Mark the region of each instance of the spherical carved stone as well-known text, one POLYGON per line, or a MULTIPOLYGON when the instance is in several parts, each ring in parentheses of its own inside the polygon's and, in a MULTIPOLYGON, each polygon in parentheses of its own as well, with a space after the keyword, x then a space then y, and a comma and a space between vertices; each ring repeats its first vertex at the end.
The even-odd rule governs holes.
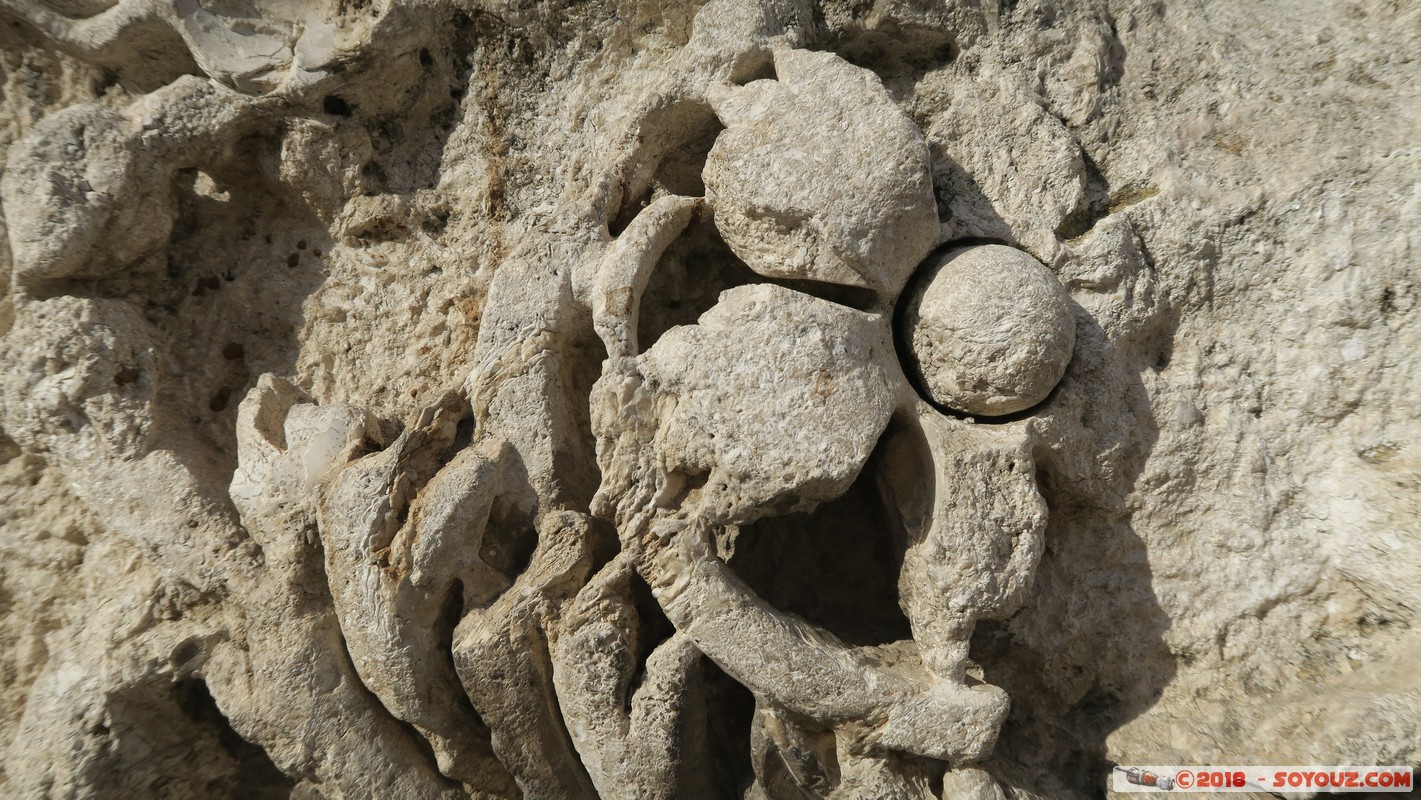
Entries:
POLYGON ((1030 255, 1005 245, 985 245, 950 251, 929 260, 922 268, 927 271, 909 297, 902 320, 903 332, 917 370, 921 388, 935 402, 961 412, 989 416, 1009 414, 1029 408, 1045 399, 1064 374, 1074 348, 1075 322, 1067 293, 1052 273, 1030 255))

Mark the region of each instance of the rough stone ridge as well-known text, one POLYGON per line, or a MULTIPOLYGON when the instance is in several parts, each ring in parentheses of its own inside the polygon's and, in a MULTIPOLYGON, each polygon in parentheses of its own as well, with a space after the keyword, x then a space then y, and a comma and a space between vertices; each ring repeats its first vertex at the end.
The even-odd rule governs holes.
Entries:
POLYGON ((1420 764, 1420 428, 1421 78, 1414 53, 1421 9, 1387 0, 1302 1, 1282 15, 1265 4, 1186 0, 547 2, 460 0, 0 0, 0 796, 20 798, 620 798, 1081 800, 1112 795, 1115 767, 1149 764, 1420 764))

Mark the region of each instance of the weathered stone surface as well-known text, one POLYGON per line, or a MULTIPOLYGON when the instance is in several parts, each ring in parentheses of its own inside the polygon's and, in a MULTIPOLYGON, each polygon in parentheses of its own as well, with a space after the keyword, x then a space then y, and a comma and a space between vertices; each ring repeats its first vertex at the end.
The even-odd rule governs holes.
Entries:
POLYGON ((1206 0, 979 3, 714 0, 705 3, 271 2, 264 0, 0 0, 0 796, 23 798, 1100 798, 1113 765, 1176 763, 1421 763, 1421 697, 1416 681, 1421 465, 1417 258, 1421 245, 1417 8, 1369 0, 1269 6, 1206 0))
POLYGON ((931 400, 967 414, 997 416, 1025 410, 1045 399, 1063 376, 1075 346, 1075 320, 1068 295, 1054 275, 1029 255, 1002 245, 985 245, 947 253, 923 266, 922 285, 905 301, 902 335, 907 341, 912 367, 931 400))
POLYGON ((875 74, 855 67, 833 54, 785 49, 773 53, 774 80, 756 80, 742 87, 714 86, 707 96, 726 129, 707 156, 704 177, 708 202, 716 209, 717 226, 730 248, 752 269, 765 276, 809 279, 869 287, 894 295, 935 242, 938 229, 925 143, 910 119, 895 105, 875 74))

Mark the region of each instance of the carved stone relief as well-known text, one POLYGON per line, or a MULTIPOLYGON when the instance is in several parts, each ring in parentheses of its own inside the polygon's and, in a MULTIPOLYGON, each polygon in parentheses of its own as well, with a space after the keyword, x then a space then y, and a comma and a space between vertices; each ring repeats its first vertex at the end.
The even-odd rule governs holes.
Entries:
MULTIPOLYGON (((0 185, 11 289, 0 319, 0 429, 18 506, 74 515, 54 574, 74 576, 75 615, 9 636, 44 651, 9 663, 2 786, 17 797, 1031 798, 1096 796, 1112 762, 1216 755, 1167 751, 1169 713, 1219 682, 1187 667, 1216 641, 1229 687, 1259 679, 1286 695, 1261 642, 1287 659, 1297 625, 1264 619, 1273 603, 1341 642, 1370 614, 1409 618, 1411 588, 1362 593, 1303 545, 1297 525, 1243 548, 1279 576, 1271 595, 1230 615, 1198 610, 1156 556, 1192 529, 1153 498, 1188 499, 1172 455, 1203 414, 1167 376, 1180 325, 1211 306, 1227 234, 1263 202, 1244 185, 1206 202, 1180 166, 1139 169, 1140 138, 1110 150, 1127 114, 1122 42, 1159 23, 1151 10, 1114 4, 812 4, 795 0, 721 0, 679 8, 417 2, 0 2, 10 77, 43 57, 81 77, 45 78, 70 93, 26 119, 8 87, 8 155, 0 185), (1152 182, 1112 187, 1091 148, 1152 182)), ((1258 753, 1381 759, 1418 739, 1311 751, 1279 732, 1258 753)), ((1411 641, 1392 629, 1367 645, 1383 676, 1411 641)), ((1413 479, 1391 438, 1365 452, 1413 479)))

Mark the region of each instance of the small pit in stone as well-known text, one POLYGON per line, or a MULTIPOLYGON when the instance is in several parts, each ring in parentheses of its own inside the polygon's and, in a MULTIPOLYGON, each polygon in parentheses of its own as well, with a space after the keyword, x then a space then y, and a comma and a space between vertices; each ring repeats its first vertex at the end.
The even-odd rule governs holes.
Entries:
POLYGON ((327 95, 322 102, 322 109, 325 113, 343 117, 350 117, 353 113, 350 105, 347 101, 340 97, 335 95, 327 95))

